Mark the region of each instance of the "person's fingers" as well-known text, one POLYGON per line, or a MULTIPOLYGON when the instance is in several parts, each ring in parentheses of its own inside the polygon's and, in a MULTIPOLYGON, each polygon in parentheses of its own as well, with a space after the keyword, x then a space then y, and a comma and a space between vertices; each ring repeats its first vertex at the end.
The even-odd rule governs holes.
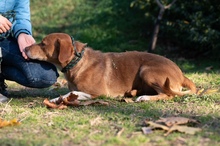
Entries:
POLYGON ((10 29, 12 25, 7 23, 8 24, 4 25, 4 27, 7 31, 10 30, 10 29))
POLYGON ((0 28, 2 32, 3 33, 7 32, 7 30, 4 25, 0 23, 0 28))
POLYGON ((6 23, 8 27, 11 27, 12 25, 12 23, 7 19, 6 23))
POLYGON ((2 25, 2 23, 0 23, 0 33, 3 33, 3 30, 1 29, 2 25))
POLYGON ((6 33, 9 29, 10 31, 10 29, 12 25, 12 24, 9 20, 3 17, 2 17, 1 21, 2 20, 0 23, 0 33, 6 33))

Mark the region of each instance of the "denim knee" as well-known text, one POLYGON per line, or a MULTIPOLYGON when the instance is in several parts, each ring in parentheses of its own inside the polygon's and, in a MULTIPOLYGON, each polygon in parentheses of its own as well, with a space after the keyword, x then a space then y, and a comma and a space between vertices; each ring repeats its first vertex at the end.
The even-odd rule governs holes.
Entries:
POLYGON ((36 78, 28 79, 27 84, 25 84, 23 85, 29 87, 34 88, 45 88, 49 87, 54 84, 57 80, 58 76, 50 76, 50 78, 36 78))

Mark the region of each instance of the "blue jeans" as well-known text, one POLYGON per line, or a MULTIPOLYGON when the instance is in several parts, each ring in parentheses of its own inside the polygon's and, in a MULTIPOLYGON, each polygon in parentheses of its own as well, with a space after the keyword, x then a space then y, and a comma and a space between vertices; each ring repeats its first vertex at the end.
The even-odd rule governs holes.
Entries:
POLYGON ((35 88, 45 88, 50 86, 55 83, 59 75, 57 71, 55 66, 49 63, 41 61, 29 60, 25 60, 22 56, 17 43, 13 38, 7 38, 9 39, 0 40, 0 46, 2 49, 2 57, 3 55, 1 69, 2 67, 2 73, 5 79, 9 80, 14 81, 24 86, 35 88))

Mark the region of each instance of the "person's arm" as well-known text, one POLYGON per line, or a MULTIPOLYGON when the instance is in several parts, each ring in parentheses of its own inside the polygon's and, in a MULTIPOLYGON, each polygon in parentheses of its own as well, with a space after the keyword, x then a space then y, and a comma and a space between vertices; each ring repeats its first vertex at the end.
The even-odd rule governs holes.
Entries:
POLYGON ((31 45, 35 43, 35 41, 33 37, 32 36, 32 28, 30 18, 30 4, 29 0, 17 0, 15 5, 14 9, 16 13, 16 21, 13 27, 13 29, 14 37, 17 39, 20 51, 25 59, 28 59, 27 55, 25 54, 24 50, 26 47, 31 45))
POLYGON ((15 24, 13 26, 13 33, 15 38, 17 39, 20 33, 23 33, 27 34, 32 35, 32 28, 30 20, 30 4, 29 0, 16 0, 15 7, 14 5, 14 10, 16 13, 15 24))

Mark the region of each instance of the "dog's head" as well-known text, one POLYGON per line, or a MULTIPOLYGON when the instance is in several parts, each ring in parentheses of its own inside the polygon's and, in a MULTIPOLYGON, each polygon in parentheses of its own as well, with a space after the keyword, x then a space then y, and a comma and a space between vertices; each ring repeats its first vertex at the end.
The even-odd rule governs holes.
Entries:
POLYGON ((26 48, 25 47, 25 52, 30 59, 32 59, 50 62, 58 67, 62 67, 61 68, 65 66, 75 57, 75 51, 80 52, 81 52, 86 45, 77 41, 73 44, 71 37, 67 34, 63 33, 53 33, 48 35, 38 44, 34 44, 26 48), (75 47, 78 50, 74 50, 74 47, 73 45, 77 45, 75 47))

